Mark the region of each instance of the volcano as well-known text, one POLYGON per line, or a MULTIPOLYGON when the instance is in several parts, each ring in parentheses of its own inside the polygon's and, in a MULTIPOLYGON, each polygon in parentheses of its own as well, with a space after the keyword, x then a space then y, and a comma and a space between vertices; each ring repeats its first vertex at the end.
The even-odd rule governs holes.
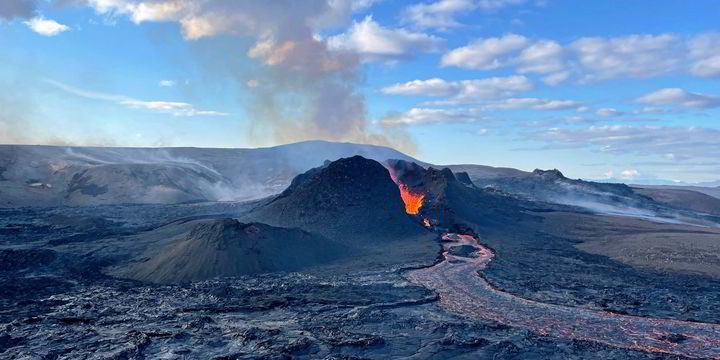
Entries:
POLYGON ((431 259, 438 246, 431 240, 436 236, 423 227, 421 219, 407 214, 400 190, 391 178, 387 169, 377 161, 355 156, 335 161, 297 176, 283 193, 252 211, 245 219, 282 227, 297 227, 355 248, 358 256, 369 252, 375 254, 374 263, 385 263, 395 256, 402 259, 414 258, 413 260, 431 259))
POLYGON ((258 223, 242 223, 234 219, 204 220, 194 226, 190 232, 157 248, 147 251, 140 260, 114 270, 113 274, 122 277, 157 283, 178 283, 222 277, 228 277, 277 271, 294 271, 307 269, 320 264, 326 264, 341 257, 347 252, 347 248, 318 235, 312 234, 299 229, 280 228, 258 223))
POLYGON ((388 166, 397 184, 411 193, 418 194, 423 194, 423 205, 418 209, 418 214, 433 225, 448 228, 455 226, 469 226, 477 229, 495 224, 505 224, 520 220, 523 216, 523 205, 521 201, 476 187, 465 172, 454 173, 449 168, 437 169, 430 167, 426 169, 415 163, 402 160, 389 160, 388 166))

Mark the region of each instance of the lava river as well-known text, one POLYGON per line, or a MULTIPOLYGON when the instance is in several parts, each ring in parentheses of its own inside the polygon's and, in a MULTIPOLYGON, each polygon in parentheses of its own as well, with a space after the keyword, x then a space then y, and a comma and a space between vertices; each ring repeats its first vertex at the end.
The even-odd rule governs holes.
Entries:
POLYGON ((495 255, 491 250, 481 245, 471 236, 452 234, 446 234, 442 237, 445 241, 444 261, 430 267, 411 271, 405 274, 410 281, 433 290, 439 294, 441 305, 451 311, 465 316, 496 321, 503 324, 527 329, 537 334, 597 342, 616 347, 651 352, 660 352, 695 358, 707 358, 720 359, 720 325, 622 315, 580 308, 542 303, 521 298, 495 289, 477 273, 485 268, 495 255), (454 247, 463 245, 474 253, 466 257, 463 253, 449 250, 454 247))

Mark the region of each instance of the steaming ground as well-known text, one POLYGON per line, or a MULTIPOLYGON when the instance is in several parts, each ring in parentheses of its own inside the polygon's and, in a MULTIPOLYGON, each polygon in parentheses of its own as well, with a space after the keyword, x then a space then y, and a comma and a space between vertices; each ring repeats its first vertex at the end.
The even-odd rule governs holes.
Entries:
MULTIPOLYGON (((651 318, 698 321, 720 324, 716 306, 720 290, 719 231, 709 225, 717 218, 710 214, 636 193, 632 188, 575 182, 553 172, 515 173, 508 169, 462 167, 467 173, 414 165, 406 161, 377 162, 356 156, 325 164, 323 160, 344 154, 349 147, 332 145, 338 151, 316 155, 313 170, 297 170, 298 177, 272 196, 252 201, 192 202, 177 204, 114 204, 66 207, 17 207, 0 209, 0 353, 2 359, 178 359, 197 358, 222 359, 293 358, 307 359, 466 358, 526 359, 679 359, 673 355, 625 350, 590 342, 542 335, 508 325, 456 315, 443 306, 436 293, 407 282, 403 275, 410 269, 435 265, 440 254, 439 234, 448 230, 475 234, 496 256, 479 275, 499 290, 534 301, 651 318), (628 216, 605 216, 551 199, 563 188, 596 204, 626 206, 656 214, 676 214, 702 225, 671 224, 628 216), (395 179, 427 197, 417 216, 407 215, 395 179)), ((253 175, 253 181, 272 181, 279 172, 281 148, 273 148, 267 157, 246 156, 218 165, 229 150, 170 149, 161 171, 150 171, 152 182, 140 170, 108 171, 145 185, 157 182, 188 194, 191 188, 165 176, 168 163, 179 163, 188 179, 195 175, 213 182, 212 173, 228 174, 261 163, 270 174, 253 175)), ((65 158, 80 163, 78 153, 37 157, 33 164, 32 151, 51 151, 30 147, 15 155, 36 167, 9 162, 1 174, 13 185, 27 174, 49 176, 38 180, 75 178, 75 170, 48 171, 47 158, 65 158)), ((124 161, 128 154, 148 156, 144 149, 83 153, 85 165, 69 165, 87 170, 124 161)), ((89 201, 95 201, 100 188, 113 183, 95 183, 96 176, 82 183, 89 201)), ((31 191, 55 189, 64 203, 69 198, 54 187, 30 186, 31 191)), ((310 150, 327 144, 306 143, 310 150)))
POLYGON ((269 148, 251 149, 143 148, 107 148, 0 145, 0 207, 47 206, 82 206, 116 204, 165 204, 204 201, 240 201, 261 198, 282 192, 295 176, 327 161, 357 155, 380 161, 395 158, 412 160, 408 156, 389 148, 376 146, 311 141, 269 148))

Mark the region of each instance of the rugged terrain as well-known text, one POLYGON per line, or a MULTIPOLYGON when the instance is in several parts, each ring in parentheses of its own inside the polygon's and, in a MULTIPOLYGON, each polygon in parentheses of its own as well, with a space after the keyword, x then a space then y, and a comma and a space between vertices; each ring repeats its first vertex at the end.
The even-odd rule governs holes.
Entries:
POLYGON ((720 358, 713 332, 720 324, 715 305, 720 299, 719 230, 713 213, 661 197, 636 192, 634 188, 579 182, 556 172, 515 173, 510 170, 484 167, 441 168, 402 159, 376 161, 354 155, 328 162, 330 155, 317 155, 312 168, 298 170, 281 191, 258 200, 167 204, 113 204, 65 207, 20 207, 0 209, 0 358, 17 359, 300 359, 473 358, 514 359, 647 359, 720 358), (648 213, 605 213, 555 199, 562 189, 597 203, 629 204, 648 213), (492 311, 475 311, 492 303, 492 311), (459 234, 448 241, 447 232, 459 234))

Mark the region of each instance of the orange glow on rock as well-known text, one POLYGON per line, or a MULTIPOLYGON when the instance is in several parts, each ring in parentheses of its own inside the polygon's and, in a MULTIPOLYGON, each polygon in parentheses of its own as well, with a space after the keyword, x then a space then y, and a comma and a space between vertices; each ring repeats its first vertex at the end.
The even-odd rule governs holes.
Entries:
POLYGON ((402 199, 405 203, 406 213, 415 215, 419 213, 419 209, 423 206, 425 195, 411 192, 405 184, 400 184, 399 187, 401 194, 402 199))

